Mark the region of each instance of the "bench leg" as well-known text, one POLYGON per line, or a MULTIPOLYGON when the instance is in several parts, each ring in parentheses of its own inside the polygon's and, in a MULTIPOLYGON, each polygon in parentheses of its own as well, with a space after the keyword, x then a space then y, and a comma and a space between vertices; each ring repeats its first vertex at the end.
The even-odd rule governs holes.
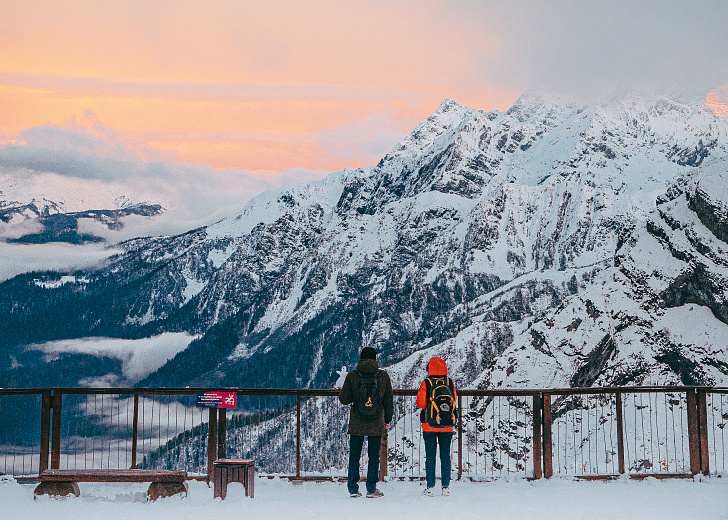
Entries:
POLYGON ((186 482, 154 482, 150 484, 147 494, 149 500, 155 501, 159 498, 163 498, 172 496, 183 493, 187 496, 188 486, 186 482))
POLYGON ((250 465, 247 469, 246 481, 247 483, 246 489, 246 493, 251 497, 249 498, 254 498, 255 471, 254 465, 250 465))
POLYGON ((214 491, 214 498, 220 498, 224 500, 226 498, 227 492, 228 479, 223 477, 223 471, 216 467, 214 474, 214 483, 213 487, 214 491))
POLYGON ((67 496, 72 494, 78 497, 80 494, 79 485, 75 482, 54 482, 46 481, 44 482, 40 482, 34 491, 34 498, 41 495, 62 496, 67 496))

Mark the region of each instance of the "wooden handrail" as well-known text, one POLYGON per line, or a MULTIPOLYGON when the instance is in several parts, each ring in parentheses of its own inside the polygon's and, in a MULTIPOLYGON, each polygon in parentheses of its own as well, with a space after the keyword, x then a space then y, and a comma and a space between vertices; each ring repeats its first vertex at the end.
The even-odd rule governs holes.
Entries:
MULTIPOLYGON (((300 389, 266 388, 213 387, 187 388, 131 388, 125 387, 108 388, 54 387, 52 388, 0 388, 0 395, 40 395, 50 390, 58 391, 64 394, 103 394, 126 395, 195 395, 199 393, 211 391, 234 391, 240 395, 287 396, 338 396, 339 389, 300 389)), ((465 396, 531 396, 546 393, 553 395, 595 394, 612 394, 616 392, 629 393, 671 392, 702 391, 710 393, 728 394, 728 387, 686 386, 620 386, 614 387, 543 388, 539 389, 457 389, 465 396)), ((407 395, 416 396, 418 389, 393 389, 394 395, 407 395)))

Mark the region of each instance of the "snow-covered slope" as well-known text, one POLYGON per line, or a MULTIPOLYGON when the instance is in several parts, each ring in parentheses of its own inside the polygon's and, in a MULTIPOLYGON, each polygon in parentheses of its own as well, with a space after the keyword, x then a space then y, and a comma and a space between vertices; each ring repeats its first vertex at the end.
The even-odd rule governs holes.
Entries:
MULTIPOLYGON (((513 342, 474 382, 480 387, 550 387, 673 384, 725 386, 728 382, 728 271, 728 222, 725 217, 728 206, 728 161, 720 160, 703 165, 672 187, 643 222, 623 234, 613 265, 589 280, 580 282, 583 288, 556 307, 509 324, 513 342)), ((482 332, 506 325, 492 321, 477 324, 466 329, 452 342, 456 345, 489 345, 488 337, 482 332)), ((451 357, 462 365, 468 362, 467 349, 462 346, 448 350, 459 353, 451 357)), ((431 352, 423 352, 419 356, 427 359, 431 352)), ((440 352, 444 345, 432 350, 440 352)))
MULTIPOLYGON (((691 184, 682 178, 704 164, 721 171, 720 160, 728 158, 728 120, 675 98, 628 93, 602 104, 583 106, 528 92, 506 112, 474 110, 447 100, 374 167, 334 173, 322 181, 272 190, 252 199, 239 215, 180 236, 131 240, 109 268, 93 274, 78 302, 83 307, 114 291, 112 309, 94 309, 95 321, 66 317, 77 324, 67 333, 97 335, 100 328, 117 335, 183 330, 206 334, 145 382, 153 385, 228 384, 239 386, 330 386, 342 364, 352 364, 364 344, 376 347, 383 363, 420 363, 422 355, 440 351, 459 368, 464 382, 491 385, 591 384, 598 381, 637 381, 626 361, 606 376, 596 348, 610 359, 616 343, 630 360, 626 344, 636 351, 654 344, 635 344, 638 335, 653 337, 666 326, 654 314, 674 312, 657 302, 652 309, 634 301, 634 270, 622 267, 631 255, 625 234, 648 234, 654 220, 680 197, 655 207, 656 197, 673 185, 672 194, 691 184), (607 334, 620 311, 639 320, 653 316, 650 326, 607 334), (561 330, 575 344, 565 347, 549 330, 561 330), (564 351, 551 356, 557 343, 564 351)), ((698 187, 686 210, 695 214, 696 204, 722 208, 717 191, 698 187)), ((658 257, 652 271, 671 277, 671 264, 658 257)), ((394 369, 403 385, 409 370, 394 369)), ((37 341, 57 338, 47 329, 37 341)), ((7 291, 21 282, 5 283, 7 291)))

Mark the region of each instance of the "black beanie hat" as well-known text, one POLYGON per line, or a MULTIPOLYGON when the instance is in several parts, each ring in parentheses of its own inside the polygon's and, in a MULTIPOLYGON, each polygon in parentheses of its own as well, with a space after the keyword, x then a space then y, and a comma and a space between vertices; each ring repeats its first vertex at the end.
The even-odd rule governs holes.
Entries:
POLYGON ((377 353, 375 349, 370 347, 367 347, 363 348, 360 355, 360 359, 369 359, 376 360, 376 357, 377 353))

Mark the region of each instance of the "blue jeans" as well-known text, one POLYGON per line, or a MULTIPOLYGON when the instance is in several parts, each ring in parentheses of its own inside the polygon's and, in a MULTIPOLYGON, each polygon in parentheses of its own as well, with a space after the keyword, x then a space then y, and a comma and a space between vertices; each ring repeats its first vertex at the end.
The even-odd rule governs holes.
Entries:
POLYGON ((436 458, 437 445, 439 442, 440 448, 441 476, 442 487, 448 487, 451 479, 451 466, 450 449, 453 432, 423 432, 425 447, 426 460, 425 462, 427 487, 431 488, 435 486, 436 458))
MULTIPOLYGON (((350 435, 350 448, 347 486, 350 493, 357 493, 359 488, 360 470, 360 459, 364 440, 364 436, 350 435)), ((367 493, 376 491, 376 485, 379 480, 379 464, 381 436, 368 436, 368 466, 366 482, 367 493)))

